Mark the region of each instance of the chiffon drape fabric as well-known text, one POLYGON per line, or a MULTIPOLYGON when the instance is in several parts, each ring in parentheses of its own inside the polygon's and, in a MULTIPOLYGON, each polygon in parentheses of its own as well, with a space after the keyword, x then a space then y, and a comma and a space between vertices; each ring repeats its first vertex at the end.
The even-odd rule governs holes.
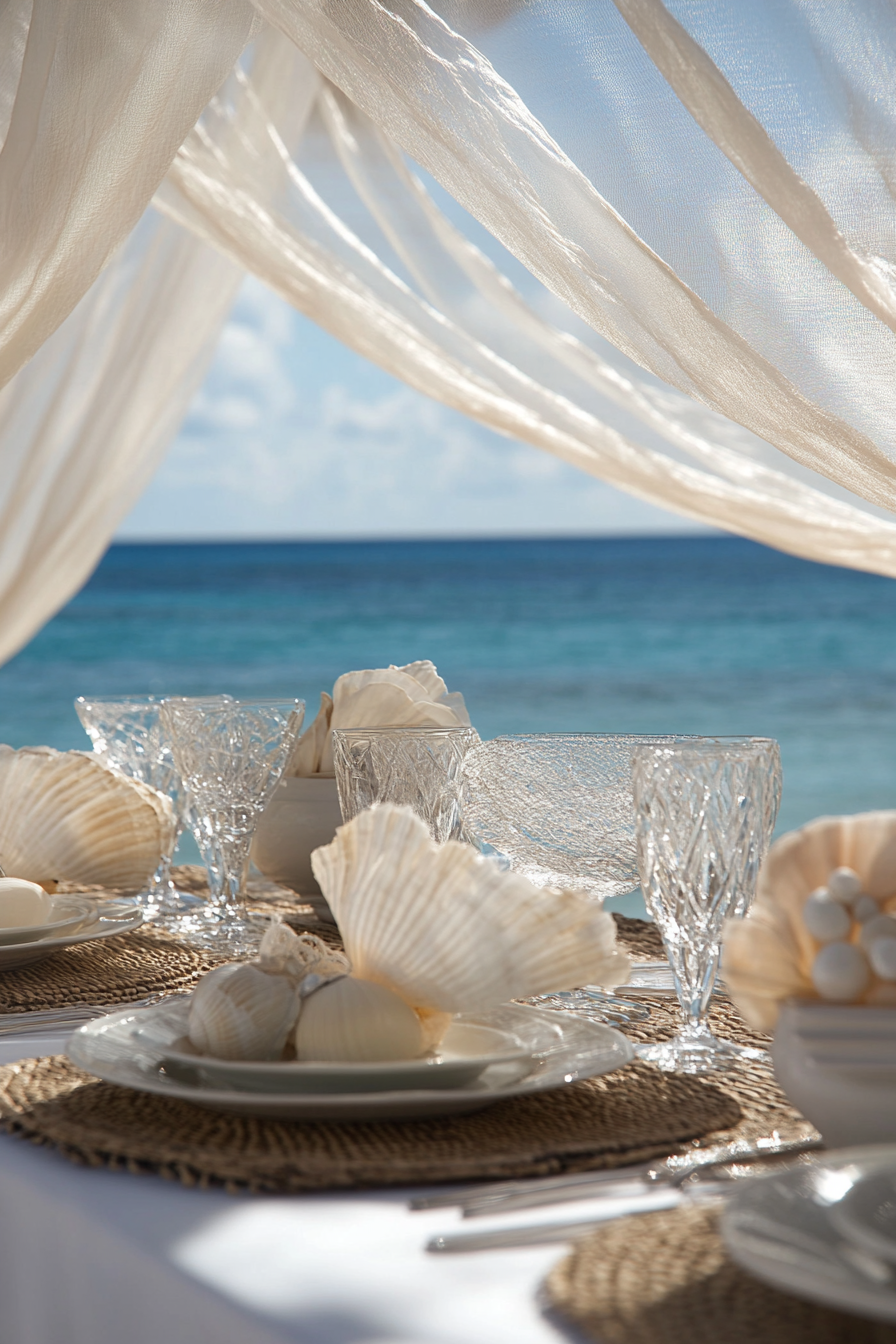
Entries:
POLYGON ((6 0, 0 18, 0 208, 7 245, 0 263, 0 373, 25 366, 0 397, 0 521, 15 521, 0 534, 0 659, 12 654, 86 577, 182 416, 241 273, 249 270, 341 340, 422 391, 648 501, 810 558, 896 575, 896 334, 896 15, 884 0, 757 0, 749 6, 688 0, 443 0, 433 8, 414 0, 169 0, 145 7, 128 0, 6 0), (100 376, 76 330, 89 330, 101 350, 111 310, 122 350, 141 351, 128 377, 100 376), (38 554, 42 517, 82 541, 38 554), (182 377, 159 349, 183 331, 182 377), (120 249, 152 195, 167 223, 145 221, 120 249), (171 269, 154 302, 144 281, 171 269))

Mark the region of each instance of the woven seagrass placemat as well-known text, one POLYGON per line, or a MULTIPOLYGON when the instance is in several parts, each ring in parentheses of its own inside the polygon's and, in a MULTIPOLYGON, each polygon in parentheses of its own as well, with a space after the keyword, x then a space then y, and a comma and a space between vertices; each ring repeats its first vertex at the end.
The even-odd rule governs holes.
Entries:
POLYGON ((580 1335, 603 1344, 895 1344, 896 1327, 859 1318, 801 1300, 767 1286, 743 1271, 728 1256, 718 1230, 717 1209, 699 1205, 618 1220, 585 1237, 549 1275, 543 1292, 551 1311, 580 1335))
POLYGON ((738 1103, 710 1083, 660 1073, 638 1062, 616 1073, 555 1091, 510 1099, 472 1115, 397 1122, 356 1123, 284 1122, 212 1112, 188 1103, 97 1081, 58 1056, 26 1060, 0 1069, 0 1122, 8 1131, 55 1146, 79 1163, 156 1172, 190 1185, 219 1184, 258 1191, 290 1191, 515 1177, 609 1167, 666 1153, 695 1136, 737 1123, 738 1103))
POLYGON ((0 1013, 18 1013, 71 1007, 81 1004, 113 1005, 130 1003, 164 992, 188 989, 209 969, 223 960, 220 956, 187 946, 162 932, 147 927, 99 941, 82 943, 58 950, 39 963, 0 973, 0 1013))
MULTIPOLYGON (((704 1080, 664 1074, 640 1061, 608 1076, 547 1093, 500 1102, 473 1116, 377 1123, 297 1123, 221 1115, 178 1100, 134 1092, 92 1079, 58 1056, 0 1068, 0 1124, 36 1142, 54 1144, 78 1162, 156 1172, 192 1184, 221 1184, 234 1189, 282 1191, 517 1177, 613 1167, 734 1136, 753 1137, 775 1130, 785 1137, 814 1132, 783 1098, 766 1063, 754 1060, 731 1073, 704 1080)), ((633 1039, 651 1040, 667 1038, 677 1028, 677 1008, 668 998, 652 997, 650 1019, 625 1028, 633 1039)), ((746 1044, 763 1046, 767 1039, 749 1031, 730 1004, 722 1002, 713 1009, 713 1029, 746 1044)))

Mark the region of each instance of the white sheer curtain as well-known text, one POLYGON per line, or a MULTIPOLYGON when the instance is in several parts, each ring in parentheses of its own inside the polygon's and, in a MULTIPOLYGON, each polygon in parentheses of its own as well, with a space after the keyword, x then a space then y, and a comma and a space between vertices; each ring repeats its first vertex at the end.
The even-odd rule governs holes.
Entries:
MULTIPOLYGON (((81 0, 81 6, 8 0, 0 19, 0 123, 12 107, 0 168, 0 206, 12 244, 0 273, 0 362, 8 371, 22 363, 69 310, 136 216, 182 140, 156 204, 210 255, 212 248, 261 277, 330 331, 422 390, 646 499, 810 557, 896 575, 896 419, 893 414, 896 247, 896 17, 884 0, 759 0, 746 7, 733 0, 592 0, 586 5, 544 0, 439 0, 437 13, 419 0, 254 0, 255 11, 278 30, 214 98, 195 130, 183 136, 249 34, 249 10, 234 3, 171 0, 148 9, 124 0, 81 0), (471 241, 480 225, 505 248, 525 295, 471 241), (113 14, 125 19, 79 85, 86 31, 97 36, 113 14), (421 169, 469 213, 444 215, 424 185, 421 169), (299 131, 316 94, 315 134, 302 142, 299 131), (98 90, 110 76, 119 94, 104 105, 98 90), (29 233, 38 203, 47 214, 29 233)), ((65 584, 46 583, 5 650, 52 613, 65 584)), ((0 540, 0 596, 35 563, 27 552, 10 569, 0 540)), ((139 430, 122 452, 148 467, 158 449, 138 449, 139 430)), ((95 530, 98 554, 114 509, 95 530)))

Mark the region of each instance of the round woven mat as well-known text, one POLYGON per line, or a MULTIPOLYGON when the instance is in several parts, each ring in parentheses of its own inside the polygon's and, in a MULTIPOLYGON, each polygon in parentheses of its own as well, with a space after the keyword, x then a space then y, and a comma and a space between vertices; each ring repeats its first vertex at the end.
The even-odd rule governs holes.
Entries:
POLYGON ((586 1337, 604 1344, 895 1344, 896 1328, 812 1304, 770 1288, 737 1267, 728 1257, 718 1230, 718 1213, 713 1207, 697 1206, 621 1219, 588 1236, 550 1273, 544 1288, 549 1308, 586 1337))
POLYGON ((204 1110, 192 1104, 99 1082, 56 1055, 0 1068, 0 1125, 39 1143, 51 1143, 80 1163, 158 1172, 188 1184, 217 1184, 260 1191, 290 1191, 525 1176, 610 1167, 666 1153, 687 1139, 737 1123, 737 1102, 710 1083, 659 1073, 649 1066, 635 1063, 616 1073, 551 1092, 511 1099, 470 1116, 378 1123, 288 1122, 241 1117, 204 1110))
POLYGON ((0 1013, 16 1013, 70 1007, 80 1004, 114 1005, 131 1003, 156 994, 189 988, 209 969, 223 960, 220 956, 186 946, 160 931, 143 928, 100 941, 82 943, 56 951, 44 960, 29 966, 0 973, 0 1013))

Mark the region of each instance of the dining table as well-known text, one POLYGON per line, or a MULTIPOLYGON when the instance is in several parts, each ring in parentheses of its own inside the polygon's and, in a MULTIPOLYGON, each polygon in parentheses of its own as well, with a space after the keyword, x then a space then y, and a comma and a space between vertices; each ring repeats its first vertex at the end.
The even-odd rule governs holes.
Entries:
MULTIPOLYGON (((546 1273, 567 1252, 564 1244, 439 1256, 424 1249, 431 1237, 460 1227, 460 1214, 451 1207, 412 1212, 408 1203, 422 1188, 293 1195, 232 1194, 219 1189, 188 1188, 157 1176, 78 1166, 57 1151, 2 1133, 0 1149, 0 1344, 409 1344, 554 1344, 566 1336, 541 1308, 539 1290, 546 1273)), ((0 1039, 0 1066, 30 1056, 62 1053, 67 1032, 0 1039)), ((627 1212, 628 1196, 600 1203, 600 1217, 627 1212)), ((545 1221, 569 1219, 569 1206, 544 1211, 545 1221)), ((588 1202, 576 1205, 576 1218, 596 1213, 588 1202)), ((667 1192, 657 1195, 656 1208, 678 1197, 667 1192)), ((531 1210, 518 1221, 532 1223, 531 1210)))

